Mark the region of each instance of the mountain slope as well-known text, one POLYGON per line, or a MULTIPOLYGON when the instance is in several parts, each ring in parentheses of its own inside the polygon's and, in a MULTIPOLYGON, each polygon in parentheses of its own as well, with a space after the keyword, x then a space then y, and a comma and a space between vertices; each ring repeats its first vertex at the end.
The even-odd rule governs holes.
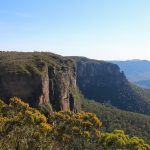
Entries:
POLYGON ((94 101, 82 99, 82 110, 95 113, 101 120, 103 123, 103 130, 109 132, 110 132, 116 129, 121 129, 125 131, 125 133, 126 133, 132 136, 135 135, 139 137, 143 137, 146 141, 150 143, 150 116, 143 115, 136 113, 129 112, 120 110, 114 107, 104 105, 94 101))
MULTIPOLYGON (((136 88, 133 88, 133 87, 128 81, 125 76, 123 72, 120 72, 120 70, 118 66, 114 64, 107 62, 103 61, 93 60, 87 58, 81 57, 70 57, 76 62, 77 70, 77 84, 79 88, 85 97, 89 99, 93 99, 97 101, 98 102, 105 103, 109 103, 114 106, 124 110, 148 114, 150 114, 150 98, 147 94, 147 96, 143 96, 144 94, 141 88, 141 94, 138 93, 140 92, 136 92, 136 88)), ((150 91, 147 92, 150 93, 150 91)))
POLYGON ((110 61, 113 63, 118 65, 123 72, 124 70, 125 76, 126 74, 127 79, 139 86, 146 88, 150 88, 150 61, 144 60, 130 60, 126 61, 110 61))
POLYGON ((150 89, 150 79, 148 80, 141 80, 134 82, 135 84, 141 87, 145 88, 150 89))

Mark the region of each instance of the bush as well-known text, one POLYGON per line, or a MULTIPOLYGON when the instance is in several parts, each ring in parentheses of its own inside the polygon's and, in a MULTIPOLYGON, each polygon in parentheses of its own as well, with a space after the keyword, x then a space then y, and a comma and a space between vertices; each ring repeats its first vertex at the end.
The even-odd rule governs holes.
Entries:
POLYGON ((9 104, 5 104, 4 102, 0 100, 0 149, 3 150, 9 150, 7 149, 16 150, 57 150, 61 149, 68 150, 72 149, 79 150, 89 149, 94 150, 99 149, 114 150, 118 149, 122 150, 126 149, 131 150, 150 150, 150 145, 146 144, 143 140, 137 137, 130 137, 124 134, 123 130, 116 130, 111 133, 105 133, 101 131, 102 122, 97 118, 95 114, 87 112, 74 113, 69 111, 65 111, 55 112, 52 115, 46 116, 42 114, 37 110, 31 107, 27 104, 23 102, 19 99, 15 97, 15 98, 10 99, 9 104))

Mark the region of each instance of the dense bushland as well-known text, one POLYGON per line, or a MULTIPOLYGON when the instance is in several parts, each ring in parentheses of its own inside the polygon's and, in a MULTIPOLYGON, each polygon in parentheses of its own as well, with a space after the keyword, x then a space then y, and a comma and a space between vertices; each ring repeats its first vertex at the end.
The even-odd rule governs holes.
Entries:
POLYGON ((73 113, 69 111, 63 112, 64 111, 58 112, 54 112, 53 114, 49 114, 47 117, 42 114, 37 110, 33 108, 29 107, 29 105, 23 102, 17 98, 10 99, 8 104, 6 104, 2 101, 0 101, 0 149, 5 150, 11 149, 12 150, 30 150, 28 149, 36 150, 40 149, 45 150, 54 149, 52 150, 63 149, 78 149, 76 150, 85 149, 126 149, 137 150, 142 149, 148 150, 150 149, 150 145, 146 144, 143 140, 137 137, 130 137, 121 130, 116 130, 110 133, 102 132, 101 128, 102 122, 97 118, 95 114, 87 112, 73 113))
POLYGON ((96 114, 98 118, 100 118, 103 123, 102 130, 104 131, 111 132, 116 129, 121 129, 125 131, 125 133, 126 133, 131 136, 135 135, 139 137, 141 137, 146 141, 150 143, 150 116, 146 115, 143 115, 138 113, 134 113, 126 111, 121 110, 111 106, 110 104, 103 104, 90 100, 84 99, 82 96, 82 110, 84 111, 88 111, 96 114))

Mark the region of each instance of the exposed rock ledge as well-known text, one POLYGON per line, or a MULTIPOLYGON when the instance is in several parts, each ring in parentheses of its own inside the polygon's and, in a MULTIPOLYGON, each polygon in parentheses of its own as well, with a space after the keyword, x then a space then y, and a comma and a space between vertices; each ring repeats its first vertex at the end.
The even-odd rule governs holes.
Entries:
POLYGON ((0 98, 8 100, 10 97, 16 96, 27 102, 32 106, 36 107, 42 104, 46 104, 50 103, 54 111, 64 110, 68 110, 75 111, 80 109, 80 104, 78 95, 78 91, 76 85, 75 72, 75 68, 74 63, 70 60, 66 58, 50 53, 40 53, 36 52, 32 53, 7 52, 0 52, 0 98))

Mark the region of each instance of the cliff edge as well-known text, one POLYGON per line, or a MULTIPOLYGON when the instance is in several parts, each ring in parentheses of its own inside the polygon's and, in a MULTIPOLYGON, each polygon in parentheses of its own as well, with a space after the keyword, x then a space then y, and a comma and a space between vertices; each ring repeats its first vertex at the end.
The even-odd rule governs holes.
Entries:
POLYGON ((71 58, 76 62, 77 72, 77 84, 80 90, 85 97, 89 99, 93 99, 99 102, 104 103, 109 103, 114 106, 124 110, 148 114, 150 114, 150 91, 148 92, 141 88, 136 88, 136 86, 131 84, 126 78, 126 77, 123 72, 121 72, 119 67, 116 65, 105 61, 101 61, 90 59, 83 57, 69 57, 71 58))
POLYGON ((75 67, 74 62, 64 57, 50 53, 38 52, 0 52, 0 98, 8 100, 11 97, 15 96, 20 98, 34 107, 45 104, 51 104, 54 111, 65 110, 77 111, 80 107, 78 92, 76 85, 75 71, 75 67))

